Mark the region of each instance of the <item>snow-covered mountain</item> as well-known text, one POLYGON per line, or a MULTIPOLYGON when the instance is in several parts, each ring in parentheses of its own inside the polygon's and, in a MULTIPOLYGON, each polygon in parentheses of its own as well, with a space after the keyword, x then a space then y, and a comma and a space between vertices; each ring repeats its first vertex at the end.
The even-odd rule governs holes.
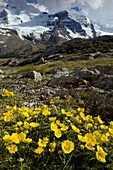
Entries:
POLYGON ((36 43, 37 42, 52 43, 52 44, 56 43, 60 43, 68 40, 73 38, 80 37, 84 38, 93 37, 103 34, 109 34, 109 32, 105 33, 104 29, 101 32, 101 26, 96 25, 98 24, 93 24, 87 17, 80 13, 73 13, 72 11, 68 11, 68 13, 66 10, 53 14, 49 14, 47 9, 45 6, 34 3, 29 3, 28 4, 26 0, 2 0, 0 3, 0 27, 3 28, 7 28, 11 29, 16 30, 19 36, 23 39, 26 38, 24 39, 30 40, 36 43))

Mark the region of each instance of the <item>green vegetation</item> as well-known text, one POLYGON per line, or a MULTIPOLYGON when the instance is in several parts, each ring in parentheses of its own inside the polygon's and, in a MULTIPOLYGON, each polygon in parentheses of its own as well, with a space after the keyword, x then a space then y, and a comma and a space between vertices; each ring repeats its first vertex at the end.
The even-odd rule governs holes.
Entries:
POLYGON ((69 68, 67 69, 72 70, 78 67, 83 68, 87 67, 88 68, 94 67, 99 65, 102 66, 109 64, 113 64, 113 58, 97 58, 93 60, 83 60, 71 61, 63 62, 65 61, 60 61, 48 62, 44 64, 36 65, 32 64, 20 67, 21 66, 17 67, 1 67, 2 70, 6 70, 7 68, 7 73, 10 74, 10 73, 16 75, 27 72, 33 70, 35 70, 41 72, 47 72, 49 71, 55 67, 62 66, 60 67, 69 68))
MULTIPOLYGON (((112 153, 113 147, 113 121, 110 121, 107 126, 98 114, 98 116, 91 116, 84 108, 77 106, 79 107, 74 108, 70 105, 63 105, 62 101, 58 96, 39 107, 37 107, 32 110, 31 108, 23 106, 22 103, 16 105, 14 101, 19 99, 13 92, 4 88, 0 95, 0 102, 3 107, 0 114, 0 169, 2 170, 6 169, 10 170, 14 169, 19 170, 58 170, 56 169, 63 170, 100 170, 111 170, 113 166, 113 157, 112 153)), ((68 96, 67 98, 68 102, 69 102, 68 96)))

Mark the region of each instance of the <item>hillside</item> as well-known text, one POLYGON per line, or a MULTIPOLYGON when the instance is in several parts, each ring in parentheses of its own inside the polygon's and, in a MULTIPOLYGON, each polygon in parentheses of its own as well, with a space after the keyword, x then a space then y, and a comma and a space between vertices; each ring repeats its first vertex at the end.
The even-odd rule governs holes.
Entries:
MULTIPOLYGON (((38 53, 36 52, 31 55, 31 56, 25 58, 19 57, 21 58, 15 58, 15 62, 14 65, 12 64, 12 60, 7 61, 6 65, 14 66, 23 66, 29 64, 35 63, 36 64, 41 64, 45 63, 49 61, 57 61, 55 60, 65 61, 82 60, 87 59, 85 60, 92 59, 93 59, 101 57, 112 57, 113 47, 113 37, 111 36, 101 36, 99 37, 98 37, 87 39, 76 38, 65 42, 60 45, 47 46, 45 49, 45 50, 37 49, 38 53), (41 54, 40 51, 40 50, 41 50, 41 54)), ((1 64, 5 65, 5 62, 1 63, 1 64)))
MULTIPOLYGON (((99 170, 102 169, 111 170, 113 161, 112 156, 112 133, 111 131, 113 119, 113 58, 113 36, 104 36, 93 39, 83 39, 79 38, 68 41, 60 45, 49 46, 44 50, 40 52, 39 49, 32 54, 23 56, 19 54, 23 48, 19 46, 18 50, 19 56, 14 58, 10 54, 10 58, 0 58, 0 98, 1 120, 0 141, 1 139, 0 148, 1 161, 0 168, 1 170, 14 168, 19 169, 20 167, 20 160, 22 166, 29 170, 33 170, 37 169, 46 170, 50 169, 55 170, 57 169, 62 170, 62 168, 75 170, 75 166, 77 170, 90 169, 95 169, 99 170), (99 143, 93 144, 93 150, 89 149, 88 143, 85 144, 79 140, 78 135, 94 134, 94 133, 103 135, 108 134, 107 139, 100 136, 99 139, 99 143), (60 144, 65 139, 67 142, 72 141, 76 149, 77 147, 76 154, 74 149, 70 150, 68 155, 60 144), (100 145, 104 149, 107 156, 103 159, 100 159, 96 156, 97 152, 96 147, 100 145), (40 139, 46 139, 46 143, 47 147, 42 148, 42 152, 35 148, 41 143, 39 143, 40 139), (50 153, 49 142, 54 141, 56 145, 54 152, 50 153), (56 130, 60 130, 58 134, 51 128, 54 123, 57 127, 56 130), (11 145, 12 139, 15 147, 12 151, 11 145), (6 139, 11 135, 11 141, 6 139), (88 118, 88 123, 86 122, 86 118, 88 118), (78 144, 82 143, 82 147, 78 144), (64 163, 64 155, 66 160, 64 163), (5 165, 3 161, 7 161, 5 165), (45 165, 43 169, 41 165, 45 165), (61 124, 63 129, 60 128, 61 124)), ((94 136, 97 140, 97 135, 94 136)))

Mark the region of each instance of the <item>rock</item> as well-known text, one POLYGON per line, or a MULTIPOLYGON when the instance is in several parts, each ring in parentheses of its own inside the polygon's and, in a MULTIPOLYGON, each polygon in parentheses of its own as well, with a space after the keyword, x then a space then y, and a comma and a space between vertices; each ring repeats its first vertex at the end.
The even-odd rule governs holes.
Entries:
POLYGON ((0 74, 3 74, 4 73, 3 70, 0 69, 0 74))
POLYGON ((92 69, 94 70, 86 68, 82 69, 80 68, 78 68, 74 70, 71 74, 71 75, 76 76, 83 79, 93 79, 91 78, 96 77, 100 75, 100 72, 96 69, 92 69))
MULTIPOLYGON (((101 67, 97 66, 99 67, 89 68, 90 69, 86 68, 82 69, 83 68, 78 68, 71 72, 67 72, 67 76, 65 70, 63 73, 63 69, 60 69, 60 73, 56 68, 56 76, 53 76, 52 79, 49 80, 47 84, 48 86, 55 87, 59 86, 64 87, 69 89, 70 88, 76 88, 83 84, 84 79, 85 80, 88 81, 88 85, 98 88, 102 90, 109 91, 113 90, 113 73, 112 68, 113 66, 103 66, 101 67)), ((54 73, 55 73, 55 70, 50 71, 54 73)))
POLYGON ((60 67, 56 67, 52 69, 52 71, 51 69, 49 73, 53 75, 51 76, 54 77, 58 78, 62 76, 68 76, 69 74, 69 70, 65 68, 60 67))
POLYGON ((46 60, 55 60, 53 61, 58 60, 63 58, 63 55, 59 54, 55 54, 47 56, 46 60))
POLYGON ((53 87, 62 86, 60 87, 70 88, 74 87, 74 88, 78 86, 80 82, 80 81, 77 77, 69 76, 62 76, 58 78, 55 78, 57 77, 50 79, 52 80, 48 81, 47 86, 53 87))
POLYGON ((0 73, 0 80, 4 79, 5 77, 5 75, 1 75, 0 73))
POLYGON ((19 78, 27 78, 34 79, 36 81, 41 81, 42 80, 42 76, 41 73, 34 70, 23 74, 18 77, 19 78))
POLYGON ((105 89, 103 90, 109 91, 113 90, 113 75, 109 75, 105 74, 107 75, 104 74, 97 79, 93 79, 92 84, 92 86, 97 87, 101 89, 105 89))

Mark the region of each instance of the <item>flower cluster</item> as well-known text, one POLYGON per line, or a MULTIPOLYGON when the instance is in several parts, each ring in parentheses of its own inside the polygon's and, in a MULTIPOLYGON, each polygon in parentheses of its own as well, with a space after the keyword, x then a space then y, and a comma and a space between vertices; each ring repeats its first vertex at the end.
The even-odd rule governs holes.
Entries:
POLYGON ((10 91, 6 90, 8 89, 3 89, 2 93, 3 91, 2 96, 5 97, 11 97, 15 96, 14 92, 10 91))
POLYGON ((103 163, 106 162, 106 157, 110 151, 108 150, 110 143, 113 139, 113 121, 110 122, 109 125, 105 125, 100 116, 94 117, 90 115, 86 115, 84 108, 78 108, 74 110, 67 111, 66 109, 55 106, 55 102, 51 101, 49 105, 43 105, 40 107, 38 107, 33 110, 29 108, 25 107, 10 106, 6 106, 6 111, 1 117, 1 121, 5 123, 5 131, 3 136, 3 140, 5 145, 9 152, 9 153, 13 154, 17 152, 21 152, 21 149, 26 149, 26 147, 30 149, 35 154, 41 155, 48 152, 51 153, 58 152, 60 151, 65 154, 76 154, 77 151, 82 149, 86 152, 88 151, 94 157, 99 161, 103 163))

